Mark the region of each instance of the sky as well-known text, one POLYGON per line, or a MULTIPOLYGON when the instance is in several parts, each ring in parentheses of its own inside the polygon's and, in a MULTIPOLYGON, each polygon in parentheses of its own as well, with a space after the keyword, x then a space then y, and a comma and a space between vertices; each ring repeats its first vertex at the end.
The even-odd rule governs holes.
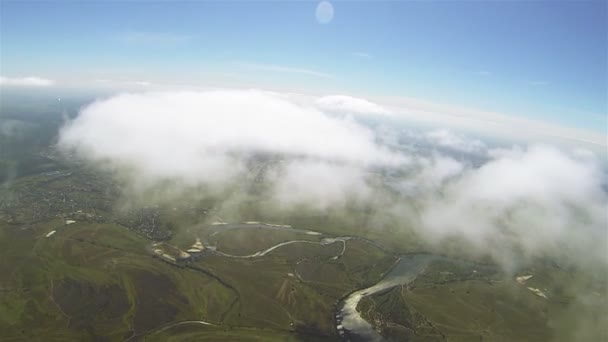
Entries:
POLYGON ((335 1, 317 11, 318 2, 298 1, 114 1, 104 2, 82 1, 0 1, 0 77, 4 86, 90 86, 121 82, 143 87, 155 84, 191 84, 196 85, 254 87, 325 94, 349 94, 368 97, 417 99, 437 104, 472 108, 561 125, 605 135, 607 127, 607 6, 605 1, 360 1, 335 1))

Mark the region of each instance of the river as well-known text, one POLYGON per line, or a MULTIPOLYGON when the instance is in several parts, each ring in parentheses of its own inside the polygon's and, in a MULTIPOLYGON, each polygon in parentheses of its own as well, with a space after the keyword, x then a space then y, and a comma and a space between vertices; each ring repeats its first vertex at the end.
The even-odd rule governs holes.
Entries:
MULTIPOLYGON (((370 287, 355 291, 339 302, 337 311, 335 315, 336 321, 336 326, 339 336, 345 340, 352 341, 384 341, 383 337, 378 333, 370 323, 365 320, 357 310, 358 305, 362 298, 378 293, 396 286, 405 285, 415 280, 417 276, 424 272, 426 268, 432 261, 440 259, 449 259, 443 256, 428 254, 414 254, 410 255, 402 255, 387 274, 378 282, 370 287)), ((296 243, 303 243, 325 245, 341 242, 343 246, 342 251, 331 259, 341 258, 346 249, 346 241, 353 239, 363 240, 383 250, 383 247, 367 239, 353 236, 342 236, 340 237, 322 237, 320 241, 298 240, 286 241, 249 255, 232 255, 216 251, 215 253, 226 257, 239 258, 252 258, 261 257, 283 246, 296 243)), ((236 229, 252 228, 289 231, 322 236, 320 232, 309 230, 292 228, 291 226, 270 224, 258 222, 248 222, 239 224, 228 224, 216 225, 215 230, 210 236, 226 231, 236 229)))
POLYGON ((393 287, 407 284, 415 280, 417 276, 423 272, 428 264, 438 256, 428 254, 413 255, 401 256, 395 265, 385 277, 373 286, 353 292, 350 295, 340 302, 336 316, 337 329, 340 336, 351 341, 383 341, 382 336, 375 330, 371 324, 364 319, 357 310, 357 306, 362 298, 388 289, 393 287))
MULTIPOLYGON (((371 287, 355 291, 339 303, 339 308, 335 315, 338 333, 342 338, 353 341, 383 341, 382 336, 375 330, 371 324, 364 319, 356 309, 358 304, 362 298, 393 287, 407 284, 415 280, 418 275, 422 273, 430 262, 441 257, 434 255, 428 254, 402 255, 393 267, 381 280, 371 287)), ((263 256, 280 247, 295 243, 305 243, 327 245, 338 242, 343 242, 343 248, 340 254, 332 258, 338 258, 343 254, 346 248, 346 241, 352 239, 359 239, 378 245, 368 240, 352 236, 334 237, 323 237, 320 242, 304 240, 292 240, 280 243, 250 255, 239 256, 227 254, 217 251, 216 253, 226 257, 243 258, 253 258, 263 256)), ((318 232, 309 230, 295 229, 290 226, 273 225, 257 222, 238 224, 230 224, 222 227, 212 235, 227 230, 249 228, 256 228, 280 230, 284 230, 317 235, 323 235, 318 232)))

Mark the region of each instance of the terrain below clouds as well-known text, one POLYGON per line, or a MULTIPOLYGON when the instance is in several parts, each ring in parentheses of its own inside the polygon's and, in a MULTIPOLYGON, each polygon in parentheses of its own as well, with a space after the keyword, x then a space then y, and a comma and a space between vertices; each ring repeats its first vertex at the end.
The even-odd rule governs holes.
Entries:
POLYGON ((482 142, 443 130, 404 136, 397 145, 384 145, 382 137, 388 130, 399 136, 400 128, 364 124, 357 119, 358 115, 383 117, 391 114, 380 106, 365 100, 342 96, 328 96, 307 102, 289 95, 255 90, 219 90, 198 92, 156 92, 119 95, 92 103, 61 130, 59 146, 87 160, 122 170, 140 189, 153 188, 169 180, 186 188, 200 186, 227 189, 247 178, 265 184, 256 188, 257 194, 285 209, 301 206, 322 210, 355 202, 378 213, 408 223, 425 240, 435 244, 454 237, 462 238, 482 254, 491 255, 508 268, 531 257, 561 254, 576 255, 578 265, 591 261, 603 264, 603 243, 606 237, 606 193, 602 188, 603 174, 600 162, 590 153, 584 154, 543 146, 492 149, 482 142), (416 216, 406 209, 400 218, 398 207, 416 207, 416 216), (414 149, 410 146, 429 146, 425 150, 414 149), (397 194, 387 190, 388 183, 397 194), (475 162, 466 156, 478 156, 475 162))

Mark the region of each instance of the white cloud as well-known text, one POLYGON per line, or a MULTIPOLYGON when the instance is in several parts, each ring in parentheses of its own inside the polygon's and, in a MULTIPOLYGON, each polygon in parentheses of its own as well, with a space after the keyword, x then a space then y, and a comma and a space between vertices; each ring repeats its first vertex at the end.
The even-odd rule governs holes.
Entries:
POLYGON ((165 87, 168 85, 161 83, 154 83, 149 81, 143 80, 131 80, 109 79, 96 79, 92 81, 98 86, 110 88, 121 89, 131 89, 135 90, 148 89, 154 86, 155 88, 160 87, 165 87))
POLYGON ((63 129, 60 138, 60 146, 77 150, 81 156, 94 161, 110 161, 114 164, 127 168, 153 181, 176 178, 192 184, 226 182, 243 167, 244 160, 241 156, 253 153, 275 153, 298 158, 305 158, 334 163, 351 164, 363 167, 370 165, 397 165, 406 159, 377 144, 372 131, 348 119, 333 118, 314 108, 291 102, 287 96, 269 92, 224 90, 220 91, 188 92, 171 92, 127 94, 96 102, 85 108, 76 119, 63 129))
POLYGON ((390 111, 379 105, 363 99, 342 95, 331 95, 329 96, 325 96, 317 99, 315 103, 318 108, 325 111, 344 114, 359 114, 390 115, 390 111))
POLYGON ((442 155, 438 153, 435 153, 429 157, 418 156, 413 162, 413 170, 408 177, 392 184, 395 189, 411 196, 416 196, 432 194, 439 190, 450 180, 461 175, 467 166, 463 163, 451 157, 442 155))
POLYGON ((603 174, 597 162, 588 156, 582 158, 562 152, 552 147, 544 146, 534 146, 527 149, 502 150, 489 162, 477 169, 470 168, 462 169, 462 173, 456 177, 451 173, 452 179, 441 191, 428 194, 421 211, 420 233, 431 241, 461 237, 473 244, 481 251, 492 255, 509 268, 518 260, 525 260, 536 256, 557 255, 568 256, 568 260, 582 264, 589 261, 605 263, 607 215, 608 199, 602 189, 603 174))
POLYGON ((373 57, 369 54, 365 52, 355 52, 354 51, 353 56, 358 57, 364 59, 369 59, 373 57))
POLYGON ((475 139, 469 139, 463 136, 446 129, 440 129, 425 133, 425 138, 435 145, 465 152, 473 153, 474 152, 480 152, 485 151, 486 147, 484 143, 479 140, 475 139))
POLYGON ((326 73, 314 70, 303 68, 294 67, 277 65, 268 64, 248 63, 236 63, 237 66, 244 69, 260 71, 265 71, 283 73, 299 74, 321 78, 334 78, 333 75, 326 73))
POLYGON ((54 85, 56 83, 52 80, 48 79, 34 76, 17 78, 4 77, 0 76, 0 85, 5 86, 9 86, 32 87, 45 87, 54 85))
POLYGON ((151 85, 151 82, 145 81, 132 81, 134 82, 130 82, 134 85, 146 87, 151 85))
POLYGON ((171 46, 185 43, 191 40, 192 36, 189 35, 161 32, 128 31, 117 35, 116 38, 121 42, 129 44, 134 44, 158 46, 171 46))
POLYGON ((478 70, 473 73, 479 76, 490 76, 491 74, 491 72, 484 70, 478 70))
POLYGON ((530 81, 529 84, 533 86, 547 86, 549 83, 545 81, 535 80, 537 81, 530 81))
POLYGON ((440 155, 436 155, 430 159, 423 159, 423 161, 425 172, 421 174, 421 183, 429 185, 436 188, 447 180, 461 174, 465 167, 462 163, 450 157, 440 155))
POLYGON ((309 160, 291 160, 273 176, 277 180, 273 189, 273 198, 278 206, 289 207, 296 205, 306 205, 316 209, 325 209, 331 206, 344 204, 347 200, 362 200, 367 198, 372 191, 366 181, 366 171, 362 168, 349 164, 340 164, 309 160))

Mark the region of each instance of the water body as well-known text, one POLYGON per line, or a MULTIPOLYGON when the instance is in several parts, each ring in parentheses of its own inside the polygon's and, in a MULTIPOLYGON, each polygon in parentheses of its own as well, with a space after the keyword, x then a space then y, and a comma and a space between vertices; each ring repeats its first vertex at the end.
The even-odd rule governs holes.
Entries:
POLYGON ((350 239, 353 237, 339 237, 335 238, 323 238, 320 242, 304 240, 292 240, 280 243, 261 251, 259 251, 253 254, 241 256, 228 254, 218 251, 214 253, 227 257, 238 258, 252 258, 264 256, 269 253, 278 248, 287 245, 297 243, 303 243, 321 245, 327 245, 339 242, 343 242, 344 246, 341 252, 336 258, 340 256, 344 253, 345 249, 345 241, 350 239))
MULTIPOLYGON (((363 297, 372 295, 396 286, 406 285, 414 280, 423 273, 431 262, 438 260, 446 260, 457 263, 473 264, 472 262, 450 258, 444 256, 429 254, 401 255, 394 266, 381 280, 372 286, 353 292, 339 303, 336 315, 336 327, 340 336, 345 340, 352 341, 384 341, 383 337, 375 330, 373 326, 362 317, 356 308, 363 297)), ((320 241, 298 240, 292 240, 280 243, 250 255, 239 256, 227 254, 218 251, 214 253, 227 257, 238 258, 254 258, 264 256, 276 249, 286 245, 298 243, 304 243, 322 245, 327 245, 335 243, 343 243, 343 248, 339 254, 330 259, 336 259, 342 256, 346 249, 346 241, 355 239, 364 241, 386 251, 384 247, 364 238, 353 236, 342 236, 338 237, 323 237, 320 241)), ((216 230, 210 236, 216 235, 221 232, 235 229, 252 228, 274 230, 281 230, 322 236, 323 233, 311 230, 299 229, 286 225, 278 225, 259 222, 247 222, 236 224, 225 224, 217 225, 216 230)), ((487 268, 492 266, 476 265, 476 268, 487 268)))
POLYGON ((293 228, 292 226, 259 222, 245 222, 243 223, 228 223, 218 224, 212 225, 213 230, 216 230, 210 235, 213 236, 219 233, 231 230, 238 229, 255 229, 278 230, 287 231, 299 233, 303 233, 309 235, 314 235, 319 236, 324 235, 320 232, 306 229, 293 228))
MULTIPOLYGON (((375 330, 373 326, 362 317, 356 308, 363 297, 369 296, 394 287, 408 284, 415 280, 419 275, 423 273, 431 262, 438 260, 446 260, 457 263, 474 264, 468 261, 454 259, 443 256, 430 254, 401 255, 391 270, 378 282, 372 286, 354 292, 340 302, 336 314, 336 327, 340 336, 345 340, 352 341, 384 341, 383 337, 375 330)), ((365 241, 383 250, 384 247, 364 238, 353 236, 342 236, 340 237, 323 237, 319 242, 306 240, 293 240, 280 243, 250 255, 239 256, 226 254, 218 251, 217 254, 228 257, 239 258, 254 258, 263 256, 282 246, 298 243, 304 243, 322 245, 327 245, 335 243, 343 243, 343 251, 330 259, 336 259, 342 256, 346 249, 346 241, 354 239, 365 241)), ((251 228, 292 231, 312 235, 324 235, 316 231, 294 228, 290 226, 269 224, 257 222, 249 222, 238 224, 225 224, 211 235, 224 231, 235 229, 251 228)), ((476 268, 485 268, 489 266, 476 265, 476 268)))
MULTIPOLYGON (((214 228, 218 229, 212 233, 211 236, 234 229, 254 229, 277 230, 299 233, 316 236, 322 236, 323 233, 311 230, 294 228, 289 225, 272 224, 260 222, 243 222, 245 223, 215 225, 214 228)), ((264 256, 276 249, 286 245, 298 243, 304 243, 322 245, 327 245, 340 242, 343 244, 343 248, 339 255, 333 257, 336 259, 344 253, 346 249, 346 241, 356 237, 345 236, 343 237, 324 237, 319 242, 307 240, 292 240, 280 243, 265 249, 249 255, 245 255, 241 256, 228 254, 218 251, 214 253, 227 257, 238 258, 252 258, 264 256)))
POLYGON ((395 265, 385 277, 373 286, 353 292, 339 304, 339 308, 336 317, 337 328, 340 335, 345 339, 353 341, 384 341, 381 335, 375 330, 371 324, 364 319, 356 309, 358 304, 362 298, 394 287, 407 284, 411 282, 426 269, 430 262, 441 257, 428 254, 401 256, 395 265))

